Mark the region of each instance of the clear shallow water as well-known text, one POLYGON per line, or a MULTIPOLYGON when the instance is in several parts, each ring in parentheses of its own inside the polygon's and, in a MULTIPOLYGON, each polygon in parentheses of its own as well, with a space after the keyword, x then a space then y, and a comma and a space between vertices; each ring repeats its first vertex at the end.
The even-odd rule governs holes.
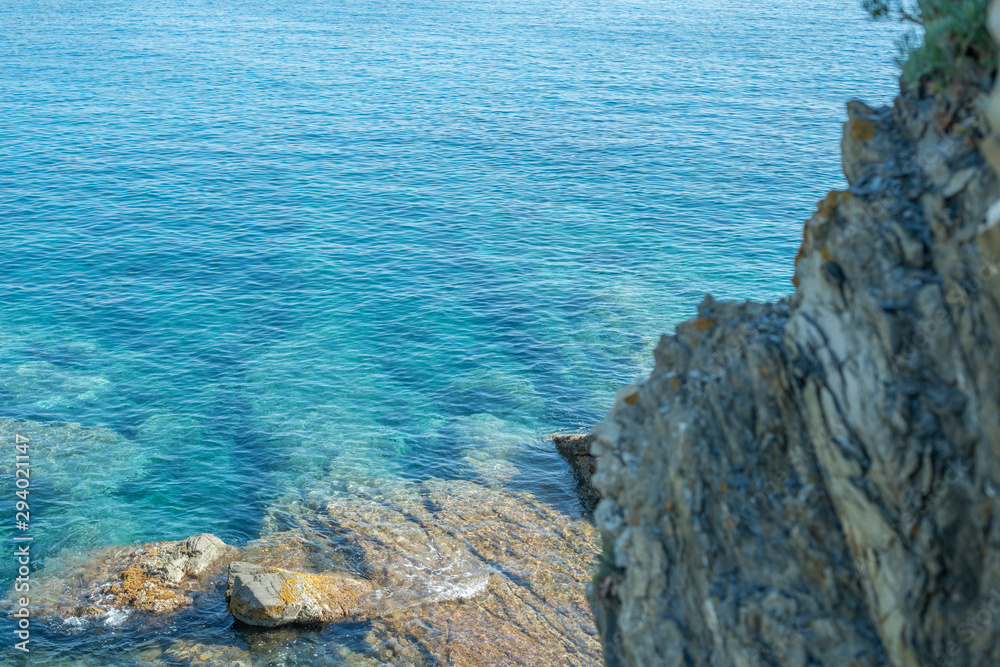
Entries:
POLYGON ((726 299, 776 299, 787 292, 802 222, 827 190, 843 186, 838 151, 844 101, 855 96, 885 104, 895 91, 893 26, 871 24, 853 0, 642 2, 330 2, 45 2, 9 0, 0 7, 0 244, 0 417, 101 427, 101 438, 52 446, 34 465, 33 527, 39 556, 210 531, 239 544, 267 528, 263 520, 302 498, 321 497, 352 479, 469 478, 531 490, 567 512, 577 512, 571 475, 542 439, 546 433, 587 428, 602 417, 616 389, 649 369, 655 338, 689 315, 705 291, 726 299))

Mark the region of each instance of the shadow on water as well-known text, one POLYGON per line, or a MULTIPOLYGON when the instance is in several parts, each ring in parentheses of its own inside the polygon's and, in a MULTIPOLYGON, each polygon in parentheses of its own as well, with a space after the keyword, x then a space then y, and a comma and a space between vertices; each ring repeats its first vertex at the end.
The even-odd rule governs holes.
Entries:
POLYGON ((507 486, 510 490, 527 493, 571 519, 577 519, 588 516, 577 489, 578 482, 569 465, 558 453, 547 439, 542 446, 526 447, 515 460, 518 473, 508 481, 507 486))
POLYGON ((468 470, 462 459, 461 437, 452 429, 446 427, 437 433, 407 438, 410 453, 400 472, 405 479, 420 482, 433 478, 452 480, 467 478, 468 470))

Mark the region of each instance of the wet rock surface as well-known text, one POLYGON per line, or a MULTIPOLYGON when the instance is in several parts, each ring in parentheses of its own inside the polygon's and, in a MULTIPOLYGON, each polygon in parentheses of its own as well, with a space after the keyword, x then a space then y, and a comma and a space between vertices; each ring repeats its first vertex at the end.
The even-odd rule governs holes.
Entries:
POLYGON ((142 565, 145 572, 151 576, 161 578, 173 583, 178 583, 186 576, 194 576, 202 572, 218 559, 232 552, 232 548, 227 545, 219 538, 211 534, 203 533, 175 543, 166 543, 153 547, 147 547, 143 554, 142 565))
POLYGON ((235 618, 247 624, 268 627, 294 623, 303 624, 316 624, 342 620, 359 613, 364 609, 364 598, 371 595, 372 587, 368 582, 340 575, 304 573, 234 561, 229 566, 226 594, 230 610, 235 618))
POLYGON ((189 641, 179 640, 172 643, 166 651, 162 653, 162 661, 175 665, 208 665, 222 667, 251 667, 253 663, 252 656, 248 651, 233 647, 222 647, 202 644, 189 641))
POLYGON ((332 537, 344 544, 357 565, 383 593, 375 601, 365 640, 372 655, 383 664, 454 665, 591 665, 599 663, 596 629, 583 592, 594 568, 598 551, 596 530, 582 518, 567 517, 528 494, 503 492, 470 482, 429 481, 419 485, 375 488, 354 487, 341 497, 304 514, 300 530, 310 534, 332 537))
POLYGON ((842 147, 849 191, 829 193, 806 224, 795 272, 796 293, 781 304, 722 304, 706 299, 696 317, 659 342, 650 378, 621 390, 607 419, 595 429, 598 469, 593 479, 603 498, 594 515, 608 552, 591 593, 608 665, 1000 665, 1000 621, 995 613, 1000 587, 1000 233, 1000 183, 993 169, 1000 106, 967 87, 935 93, 907 88, 890 109, 850 103, 842 147))
POLYGON ((598 559, 598 531, 580 516, 568 516, 531 496, 470 482, 430 480, 421 484, 375 479, 369 484, 351 484, 323 498, 282 510, 283 528, 238 548, 221 546, 205 536, 128 548, 105 548, 39 573, 40 614, 75 627, 114 631, 117 609, 129 610, 128 626, 156 634, 168 628, 191 628, 191 634, 167 637, 143 652, 142 664, 217 664, 401 665, 596 665, 600 662, 597 632, 583 591, 598 559), (210 641, 197 639, 199 624, 223 624, 210 641))
POLYGON ((596 459, 590 451, 595 437, 591 432, 586 434, 553 434, 549 436, 560 455, 569 463, 577 480, 577 492, 586 512, 592 513, 600 499, 600 495, 592 484, 592 478, 596 470, 596 459))
POLYGON ((155 614, 172 612, 191 603, 191 593, 208 590, 237 551, 212 534, 199 534, 185 540, 151 543, 129 548, 112 547, 100 549, 84 557, 73 559, 54 572, 42 571, 38 576, 40 584, 35 598, 39 604, 38 610, 41 614, 66 618, 99 616, 115 609, 130 609, 155 614))

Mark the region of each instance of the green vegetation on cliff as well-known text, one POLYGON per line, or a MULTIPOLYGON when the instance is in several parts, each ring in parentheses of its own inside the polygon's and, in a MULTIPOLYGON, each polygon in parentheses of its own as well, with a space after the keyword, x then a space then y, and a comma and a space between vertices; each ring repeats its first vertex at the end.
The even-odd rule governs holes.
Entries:
POLYGON ((862 0, 864 6, 875 19, 894 18, 920 26, 924 32, 922 40, 911 32, 906 34, 901 41, 899 62, 906 80, 916 82, 925 77, 952 77, 971 68, 988 75, 995 70, 998 62, 997 49, 987 29, 987 19, 990 0, 875 0, 862 0))

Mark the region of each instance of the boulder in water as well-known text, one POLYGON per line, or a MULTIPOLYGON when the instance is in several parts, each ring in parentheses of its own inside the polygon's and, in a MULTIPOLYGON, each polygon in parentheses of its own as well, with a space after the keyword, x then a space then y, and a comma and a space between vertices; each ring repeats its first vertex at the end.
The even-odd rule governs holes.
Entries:
POLYGON ((238 561, 230 563, 227 590, 230 611, 236 619, 251 625, 269 627, 296 623, 301 624, 323 623, 345 619, 363 610, 362 599, 373 590, 367 581, 336 574, 313 574, 266 567, 238 561))
POLYGON ((150 550, 145 561, 145 569, 147 573, 177 584, 186 576, 197 575, 219 558, 229 552, 230 548, 219 538, 211 534, 205 533, 190 537, 183 541, 162 543, 150 550))
POLYGON ((81 555, 39 574, 40 588, 44 593, 37 598, 39 614, 65 618, 74 617, 98 616, 114 609, 135 609, 154 614, 169 612, 192 603, 190 592, 207 590, 223 572, 222 568, 235 556, 236 550, 215 536, 207 533, 193 536, 185 540, 149 543, 129 548, 107 547, 86 555, 81 555))

